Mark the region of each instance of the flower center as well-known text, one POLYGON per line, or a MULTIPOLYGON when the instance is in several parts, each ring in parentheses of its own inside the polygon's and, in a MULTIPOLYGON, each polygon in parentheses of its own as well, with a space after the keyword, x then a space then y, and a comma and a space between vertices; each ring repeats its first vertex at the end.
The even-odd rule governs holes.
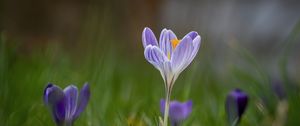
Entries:
MULTIPOLYGON (((170 40, 172 47, 173 51, 175 49, 180 42, 180 40, 179 40, 175 38, 175 39, 170 40)), ((170 61, 171 58, 171 52, 168 52, 167 56, 170 61)))
POLYGON ((180 40, 176 39, 172 39, 171 41, 170 39, 172 46, 172 48, 175 49, 180 42, 180 40))

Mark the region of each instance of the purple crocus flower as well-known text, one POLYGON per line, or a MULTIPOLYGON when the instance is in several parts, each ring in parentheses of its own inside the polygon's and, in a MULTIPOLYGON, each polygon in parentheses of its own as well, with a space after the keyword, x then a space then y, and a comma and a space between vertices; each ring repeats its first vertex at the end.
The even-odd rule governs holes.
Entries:
MULTIPOLYGON (((181 122, 187 118, 190 114, 192 111, 192 101, 190 100, 188 101, 183 103, 176 101, 174 101, 170 102, 170 106, 169 113, 171 124, 173 126, 179 126, 181 122)), ((165 107, 165 100, 163 99, 161 99, 160 104, 160 110, 163 115, 164 115, 165 107)))
POLYGON ((239 122, 247 106, 248 100, 248 95, 246 93, 239 89, 234 89, 236 90, 231 91, 228 95, 226 99, 226 106, 225 104, 226 111, 230 125, 237 125, 239 122))
POLYGON ((201 38, 196 31, 189 32, 187 35, 185 35, 180 41, 172 31, 167 29, 163 29, 160 35, 159 44, 154 34, 150 28, 146 27, 143 31, 142 35, 142 39, 143 45, 145 49, 144 54, 147 61, 152 64, 155 68, 159 70, 164 81, 165 85, 166 99, 164 121, 164 126, 167 126, 168 113, 172 88, 177 78, 182 71, 192 62, 196 55, 200 47, 201 38))
POLYGON ((193 31, 184 36, 181 40, 178 40, 176 36, 172 31, 167 29, 163 29, 160 35, 159 42, 159 44, 154 34, 150 28, 146 27, 143 32, 142 37, 143 45, 145 49, 144 54, 147 61, 151 63, 155 68, 159 70, 162 76, 168 87, 171 87, 178 76, 193 60, 195 57, 199 49, 200 45, 201 38, 198 34, 197 32, 193 31))
POLYGON ((86 107, 88 103, 90 96, 90 89, 88 84, 85 84, 82 88, 79 94, 78 95, 78 90, 76 86, 72 85, 70 85, 63 90, 59 87, 53 84, 49 83, 45 89, 44 92, 44 102, 50 109, 52 113, 52 115, 55 121, 58 126, 67 125, 65 126, 70 126, 73 124, 74 120, 76 120, 80 114, 86 107))

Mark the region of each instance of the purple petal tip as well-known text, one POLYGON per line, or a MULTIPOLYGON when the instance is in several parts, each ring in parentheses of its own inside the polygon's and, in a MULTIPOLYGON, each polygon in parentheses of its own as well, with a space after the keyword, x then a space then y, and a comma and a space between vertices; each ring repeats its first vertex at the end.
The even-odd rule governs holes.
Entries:
POLYGON ((227 116, 228 114, 228 119, 230 123, 233 123, 236 119, 240 119, 243 114, 244 113, 247 106, 248 100, 248 95, 244 92, 241 90, 237 88, 238 89, 235 89, 229 93, 226 99, 226 107, 225 105, 227 116))

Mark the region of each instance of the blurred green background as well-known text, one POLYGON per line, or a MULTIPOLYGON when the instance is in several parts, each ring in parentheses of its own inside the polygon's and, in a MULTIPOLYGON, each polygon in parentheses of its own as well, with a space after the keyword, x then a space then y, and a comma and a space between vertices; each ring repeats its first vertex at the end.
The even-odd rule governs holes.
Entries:
POLYGON ((233 88, 239 88, 245 91, 250 97, 248 107, 241 122, 242 126, 300 126, 300 92, 299 88, 300 62, 300 41, 300 2, 294 1, 221 1, 189 0, 185 1, 175 0, 65 0, 58 1, 48 0, 0 0, 0 11, 0 126, 53 126, 54 124, 50 114, 42 100, 43 90, 49 81, 63 88, 70 84, 74 84, 81 88, 84 82, 89 82, 91 87, 91 98, 87 108, 76 122, 74 126, 122 126, 127 125, 140 126, 157 125, 159 113, 159 100, 164 97, 164 84, 158 71, 144 59, 141 38, 143 28, 147 26, 151 28, 158 38, 162 28, 172 29, 180 38, 190 31, 196 31, 202 36, 202 44, 197 56, 190 66, 181 74, 175 84, 171 99, 180 101, 193 100, 193 111, 189 118, 184 122, 184 126, 208 126, 227 125, 224 101, 227 95, 233 88), (286 94, 280 99, 276 93, 279 85, 279 90, 286 94))

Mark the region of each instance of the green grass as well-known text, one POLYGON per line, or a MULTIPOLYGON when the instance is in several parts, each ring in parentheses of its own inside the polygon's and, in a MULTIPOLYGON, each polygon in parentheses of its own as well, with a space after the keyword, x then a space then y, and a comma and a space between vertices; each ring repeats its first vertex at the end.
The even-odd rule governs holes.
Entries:
MULTIPOLYGON (((159 107, 159 100, 164 97, 164 87, 162 79, 158 71, 143 58, 143 53, 141 43, 137 44, 141 49, 126 53, 119 49, 127 44, 116 46, 113 44, 102 45, 98 43, 89 43, 82 50, 82 52, 73 52, 64 48, 61 44, 53 43, 42 49, 34 49, 29 53, 23 53, 20 49, 23 45, 5 39, 3 34, 1 38, 0 69, 0 126, 53 126, 54 123, 50 114, 42 100, 43 92, 45 86, 49 82, 59 85, 63 88, 70 84, 74 84, 80 87, 86 82, 90 82, 91 92, 91 98, 87 108, 75 123, 75 126, 121 126, 128 125, 128 122, 132 122, 132 125, 158 125, 159 107)), ((183 124, 187 126, 206 126, 227 125, 224 101, 228 92, 234 88, 238 87, 247 92, 250 97, 248 108, 240 124, 247 126, 262 125, 270 125, 277 118, 276 109, 277 105, 280 101, 276 97, 270 86, 272 75, 256 57, 249 51, 237 44, 233 47, 229 46, 228 59, 221 65, 222 69, 216 68, 215 57, 211 54, 215 51, 210 48, 207 40, 203 40, 202 46, 198 55, 192 64, 181 74, 176 82, 173 90, 171 99, 175 99, 181 101, 185 101, 191 99, 193 102, 193 111, 190 117, 183 124)), ((278 58, 279 63, 278 68, 281 68, 282 78, 285 85, 288 96, 289 110, 286 114, 287 118, 285 125, 300 125, 300 115, 299 110, 300 101, 299 86, 295 82, 299 80, 290 80, 285 72, 286 63, 289 55, 286 50, 292 49, 291 45, 287 45, 288 47, 281 52, 283 58, 278 58)), ((119 41, 107 35, 102 35, 94 40, 99 41, 119 41)), ((295 36, 299 36, 297 28, 291 36, 292 40, 288 39, 290 44, 297 40, 295 36)))

